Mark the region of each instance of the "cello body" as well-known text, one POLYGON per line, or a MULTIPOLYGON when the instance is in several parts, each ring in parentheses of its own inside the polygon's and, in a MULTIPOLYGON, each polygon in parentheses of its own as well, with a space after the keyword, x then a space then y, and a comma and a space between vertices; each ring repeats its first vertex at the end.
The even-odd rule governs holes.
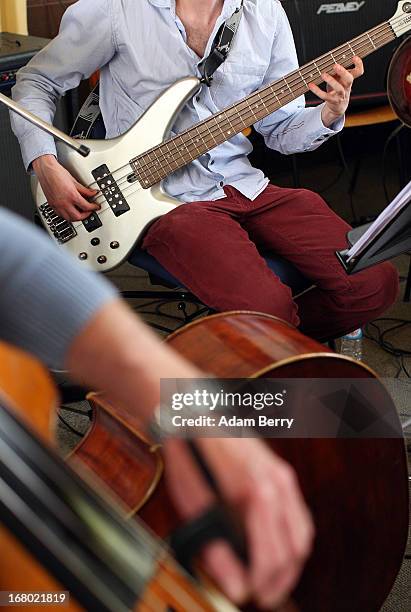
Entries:
MULTIPOLYGON (((316 530, 314 548, 293 598, 303 612, 377 612, 390 592, 403 560, 408 534, 408 469, 404 440, 400 438, 371 439, 271 439, 266 442, 295 468, 307 503, 313 513, 316 530)), ((315 341, 306 337, 285 322, 265 314, 239 312, 218 314, 190 324, 168 337, 169 345, 204 370, 222 378, 328 378, 332 379, 377 378, 376 374, 364 364, 330 351, 315 341)), ((379 401, 386 403, 396 413, 392 400, 381 382, 379 401)))
MULTIPOLYGON (((400 438, 374 439, 269 439, 267 444, 295 467, 306 500, 314 516, 316 535, 314 550, 293 598, 302 612, 377 612, 390 591, 400 568, 406 545, 408 529, 408 472, 404 440, 400 438)), ((269 315, 247 312, 231 312, 213 315, 190 324, 167 337, 168 344, 203 370, 221 378, 376 378, 375 374, 363 364, 334 353, 314 340, 307 338, 287 323, 269 315)), ((156 533, 165 539, 181 523, 161 477, 162 465, 158 447, 152 446, 140 437, 140 452, 145 453, 144 469, 136 483, 134 471, 126 468, 135 460, 127 458, 133 438, 140 435, 138 421, 112 404, 104 397, 94 395, 89 398, 95 409, 92 429, 76 450, 75 456, 103 478, 121 499, 125 500, 130 516, 136 512, 156 533), (107 433, 116 429, 119 434, 111 438, 119 462, 104 461, 104 449, 110 437, 107 433)), ((380 387, 381 399, 395 412, 392 400, 381 383, 380 387)))
POLYGON ((409 128, 411 127, 411 39, 407 38, 396 50, 391 60, 388 72, 387 83, 387 88, 389 100, 392 108, 399 119, 409 128))
MULTIPOLYGON (((53 451, 56 392, 47 372, 33 358, 0 342, 0 549, 3 557, 0 566, 0 590, 3 596, 2 608, 10 611, 22 606, 27 610, 37 610, 43 605, 56 612, 62 609, 72 612, 184 612, 191 610, 198 612, 235 612, 235 608, 220 595, 200 586, 177 564, 164 544, 149 531, 142 521, 126 521, 123 504, 98 480, 77 461, 74 470, 53 451)), ((135 475, 137 479, 144 471, 144 463, 135 475)))
MULTIPOLYGON (((406 545, 408 529, 408 475, 404 440, 400 438, 373 439, 270 439, 267 444, 294 466, 305 498, 313 514, 316 530, 314 549, 293 596, 296 608, 302 612, 377 612, 389 593, 400 568, 406 545)), ((268 315, 244 312, 218 314, 195 322, 172 334, 167 341, 172 347, 205 371, 221 378, 376 378, 375 374, 364 365, 330 351, 318 343, 305 337, 287 323, 268 315)), ((162 474, 164 468, 160 449, 141 434, 137 417, 114 405, 104 396, 91 394, 89 399, 94 409, 92 427, 67 460, 75 465, 86 465, 121 502, 128 517, 140 517, 160 538, 167 538, 174 529, 180 526, 180 519, 166 488, 162 474)), ((396 411, 391 399, 381 383, 380 388, 381 398, 390 410, 396 411)), ((45 427, 44 417, 40 428, 45 427)))

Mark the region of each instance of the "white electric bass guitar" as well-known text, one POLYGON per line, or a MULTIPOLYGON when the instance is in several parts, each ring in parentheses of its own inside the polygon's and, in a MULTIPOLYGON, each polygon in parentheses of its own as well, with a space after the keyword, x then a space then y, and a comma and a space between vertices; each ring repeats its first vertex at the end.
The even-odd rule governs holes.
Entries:
POLYGON ((411 29, 411 1, 401 1, 394 16, 389 20, 254 93, 172 138, 166 140, 178 114, 185 104, 201 87, 200 81, 193 77, 182 79, 166 90, 129 131, 117 138, 108 140, 83 140, 83 144, 91 150, 85 159, 63 143, 58 143, 59 162, 81 183, 100 190, 95 200, 102 208, 82 222, 70 223, 58 216, 48 204, 38 182, 34 185, 34 195, 40 216, 50 235, 76 257, 96 271, 108 271, 122 263, 153 221, 181 203, 167 196, 161 188, 161 182, 164 178, 306 92, 310 82, 323 83, 322 75, 324 71, 331 72, 335 62, 349 68, 354 56, 365 57, 411 29))

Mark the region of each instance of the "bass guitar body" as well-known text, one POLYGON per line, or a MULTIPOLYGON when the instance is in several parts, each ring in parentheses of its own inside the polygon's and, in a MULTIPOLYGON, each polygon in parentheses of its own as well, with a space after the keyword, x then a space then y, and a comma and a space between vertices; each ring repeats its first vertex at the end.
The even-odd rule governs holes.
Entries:
POLYGON ((180 203, 166 195, 161 188, 161 181, 183 167, 286 105, 309 89, 309 83, 321 84, 323 71, 332 73, 336 62, 348 68, 353 65, 353 57, 358 56, 363 58, 411 29, 411 2, 400 0, 395 15, 389 20, 270 84, 210 116, 171 138, 167 138, 181 109, 201 87, 200 81, 195 76, 182 79, 163 92, 157 100, 125 135, 107 141, 83 140, 90 152, 85 159, 62 144, 58 147, 59 161, 83 185, 96 188, 99 192, 94 200, 102 207, 82 222, 68 222, 61 218, 47 202, 38 182, 34 179, 33 189, 40 218, 51 236, 85 264, 97 271, 106 272, 122 263, 153 221, 171 210, 180 203))
POLYGON ((58 216, 49 205, 38 181, 34 177, 32 187, 39 215, 49 235, 79 260, 96 271, 105 272, 114 268, 123 262, 151 223, 160 216, 174 209, 180 202, 166 195, 159 184, 147 189, 140 184, 130 165, 130 152, 141 153, 163 142, 167 136, 181 109, 200 87, 197 78, 186 78, 177 82, 163 93, 130 130, 117 138, 105 140, 83 140, 84 144, 91 150, 85 159, 62 143, 57 144, 59 161, 79 182, 102 191, 95 200, 102 208, 85 220, 71 223, 58 216))

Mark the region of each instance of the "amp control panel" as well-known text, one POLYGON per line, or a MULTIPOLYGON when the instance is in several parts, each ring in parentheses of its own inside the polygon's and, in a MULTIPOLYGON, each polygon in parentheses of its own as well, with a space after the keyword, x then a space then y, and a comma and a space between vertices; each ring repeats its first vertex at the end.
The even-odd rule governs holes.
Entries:
MULTIPOLYGON (((9 90, 13 87, 16 81, 16 74, 19 69, 24 66, 33 58, 36 53, 42 49, 48 44, 49 40, 43 38, 28 36, 7 32, 0 32, 0 92, 9 94, 9 90)), ((1 5, 3 0, 0 0, 1 5)))
POLYGON ((16 80, 16 76, 18 69, 11 69, 7 70, 0 70, 0 91, 9 89, 15 85, 16 80))

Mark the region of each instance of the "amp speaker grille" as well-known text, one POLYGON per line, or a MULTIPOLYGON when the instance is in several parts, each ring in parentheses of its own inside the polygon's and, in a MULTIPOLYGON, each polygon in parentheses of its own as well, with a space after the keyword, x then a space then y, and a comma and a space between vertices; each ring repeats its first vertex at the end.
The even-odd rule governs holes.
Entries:
MULTIPOLYGON (((367 0, 355 2, 328 2, 328 0, 283 0, 283 5, 289 18, 293 32, 299 57, 300 65, 312 60, 363 33, 375 26, 391 18, 395 13, 398 4, 397 0, 367 0), (347 12, 334 12, 336 7, 347 12)), ((386 101, 386 79, 388 64, 399 41, 395 41, 379 50, 366 59, 366 74, 356 82, 353 89, 352 104, 357 105, 361 104, 380 103, 386 101)), ((306 97, 308 102, 319 101, 310 94, 306 97)))

